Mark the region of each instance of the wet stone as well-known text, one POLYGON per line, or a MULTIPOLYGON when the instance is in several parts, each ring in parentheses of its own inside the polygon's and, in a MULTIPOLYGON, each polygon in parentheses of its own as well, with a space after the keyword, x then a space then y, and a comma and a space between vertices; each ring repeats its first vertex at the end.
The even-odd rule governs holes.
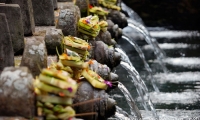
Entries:
POLYGON ((116 104, 115 100, 111 99, 107 93, 106 94, 105 90, 97 89, 91 86, 91 84, 85 81, 81 81, 83 82, 80 82, 79 87, 76 93, 76 97, 74 99, 74 104, 85 101, 94 99, 101 98, 101 100, 95 101, 88 104, 84 104, 80 106, 75 106, 74 109, 75 109, 77 114, 81 113, 92 112, 96 112, 99 114, 87 116, 81 116, 79 117, 85 120, 107 120, 107 118, 115 114, 116 108, 116 104))
POLYGON ((49 26, 54 25, 54 9, 53 0, 32 0, 33 10, 34 17, 35 23, 35 25, 40 26, 49 26))
POLYGON ((113 23, 111 20, 107 20, 108 24, 108 29, 107 29, 110 33, 112 37, 113 38, 117 41, 121 38, 122 34, 122 29, 118 27, 118 25, 113 23))
POLYGON ((99 41, 103 41, 105 44, 110 45, 115 45, 116 43, 117 42, 113 39, 112 38, 110 32, 108 31, 102 32, 104 31, 100 31, 98 35, 95 39, 95 40, 99 41))
POLYGON ((0 52, 0 74, 1 72, 4 68, 5 67, 10 66, 14 66, 14 54, 10 35, 8 24, 6 17, 7 16, 3 13, 0 13, 0 34, 1 32, 0 39, 0 49, 1 47, 0 52))
POLYGON ((21 10, 22 18, 24 33, 24 35, 32 35, 35 29, 35 25, 34 21, 33 12, 32 4, 31 0, 0 0, 0 2, 6 1, 4 2, 7 4, 18 4, 20 6, 21 10))
POLYGON ((125 15, 119 11, 115 10, 111 10, 109 14, 108 15, 107 19, 112 20, 113 23, 116 24, 121 28, 123 28, 127 26, 128 24, 127 19, 125 15))
POLYGON ((121 60, 121 56, 117 51, 116 53, 113 47, 110 47, 102 41, 90 41, 90 42, 92 45, 93 46, 91 50, 90 51, 90 59, 94 59, 98 62, 102 64, 106 64, 110 69, 112 69, 118 65, 119 65, 119 64, 121 60))
POLYGON ((36 36, 26 37, 25 38, 25 44, 26 42, 24 52, 22 57, 21 66, 27 66, 29 68, 33 75, 35 78, 35 76, 40 74, 40 69, 48 67, 47 66, 47 52, 46 48, 45 41, 44 42, 45 37, 41 35, 36 36))
POLYGON ((45 42, 48 54, 53 54, 53 55, 57 54, 56 49, 57 48, 61 54, 61 44, 62 40, 64 37, 64 36, 61 29, 56 29, 55 26, 48 26, 50 27, 46 26, 47 27, 43 26, 38 27, 40 26, 36 27, 36 30, 39 31, 44 31, 44 30, 46 31, 45 38, 45 42))
POLYGON ((77 30, 78 32, 77 28, 78 30, 77 25, 79 17, 80 19, 80 14, 76 14, 78 13, 78 8, 74 7, 72 7, 68 9, 61 9, 59 13, 58 21, 56 25, 56 28, 61 29, 62 29, 63 34, 66 36, 68 35, 77 36, 77 30))
POLYGON ((10 32, 13 48, 14 52, 16 52, 24 48, 24 32, 23 28, 22 17, 21 13, 20 6, 16 4, 0 4, 0 11, 1 13, 5 13, 7 19, 10 32))
POLYGON ((33 89, 32 81, 33 83, 33 77, 27 67, 17 67, 19 68, 11 67, 5 67, 0 76, 0 102, 0 116, 19 116, 27 118, 32 118, 34 117, 35 109, 34 101, 35 97, 33 89))

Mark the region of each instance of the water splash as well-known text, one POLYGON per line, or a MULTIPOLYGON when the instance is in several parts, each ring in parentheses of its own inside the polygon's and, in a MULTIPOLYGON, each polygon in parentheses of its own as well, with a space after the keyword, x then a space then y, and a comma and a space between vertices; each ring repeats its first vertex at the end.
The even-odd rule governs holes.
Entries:
POLYGON ((116 111, 114 116, 120 120, 137 120, 137 118, 133 117, 135 116, 130 115, 125 111, 121 108, 117 106, 116 107, 116 111))
POLYGON ((145 110, 150 111, 152 111, 152 113, 155 119, 158 120, 159 120, 159 116, 158 116, 156 111, 154 107, 152 102, 148 93, 148 90, 144 82, 141 78, 140 76, 133 66, 129 66, 131 65, 125 62, 121 61, 121 63, 120 63, 122 66, 123 67, 127 70, 130 75, 131 79, 132 77, 132 82, 133 82, 140 97, 142 102, 142 104, 145 109, 145 110))
MULTIPOLYGON (((141 49, 134 40, 131 40, 127 37, 123 35, 122 38, 128 41, 135 49, 138 53, 143 62, 144 66, 148 73, 149 74, 151 83, 153 87, 156 92, 159 92, 159 90, 155 83, 155 78, 154 80, 153 74, 151 68, 150 68, 148 63, 146 61, 143 51, 141 49)), ((119 52, 119 53, 124 54, 122 50, 118 48, 115 49, 119 52)))
MULTIPOLYGON (((126 54, 123 50, 115 48, 121 55, 121 60, 122 60, 120 64, 127 70, 129 74, 132 79, 132 81, 134 84, 136 88, 137 92, 139 95, 141 99, 143 107, 146 109, 144 110, 152 111, 152 112, 155 117, 155 119, 157 119, 158 120, 159 118, 156 112, 155 108, 154 108, 149 96, 148 91, 148 89, 146 85, 142 79, 139 74, 130 61, 129 57, 126 54)), ((118 86, 119 88, 119 85, 118 86)))
POLYGON ((120 5, 123 13, 124 11, 128 16, 129 18, 133 19, 138 22, 142 24, 144 24, 144 23, 141 17, 134 11, 123 2, 122 1, 120 5))
POLYGON ((141 33, 144 37, 146 41, 149 45, 151 45, 154 50, 154 54, 155 54, 159 62, 159 63, 161 66, 164 72, 167 73, 168 70, 167 69, 163 61, 164 58, 166 58, 165 54, 160 47, 159 47, 157 42, 156 39, 152 38, 151 37, 147 29, 141 24, 131 19, 128 19, 128 26, 129 26, 134 29, 141 33))
MULTIPOLYGON (((123 114, 123 113, 117 112, 115 113, 115 115, 114 115, 117 118, 117 120, 131 120, 131 118, 130 117, 126 117, 126 115, 123 114)), ((116 120, 116 119, 115 120, 116 120)))
POLYGON ((119 81, 118 87, 124 95, 127 101, 127 102, 129 105, 131 109, 132 115, 136 115, 134 116, 138 119, 142 119, 141 113, 140 112, 138 108, 135 104, 135 102, 131 95, 124 85, 120 82, 119 81))

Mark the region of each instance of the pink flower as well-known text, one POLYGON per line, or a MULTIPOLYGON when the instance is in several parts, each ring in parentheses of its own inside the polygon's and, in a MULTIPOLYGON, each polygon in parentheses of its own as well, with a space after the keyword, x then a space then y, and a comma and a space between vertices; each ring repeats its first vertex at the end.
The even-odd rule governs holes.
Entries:
POLYGON ((112 83, 110 81, 106 81, 105 79, 104 83, 110 87, 112 87, 112 83))
POLYGON ((87 18, 86 23, 90 24, 90 22, 87 18))
POLYGON ((74 90, 70 87, 66 89, 70 92, 71 92, 74 90))

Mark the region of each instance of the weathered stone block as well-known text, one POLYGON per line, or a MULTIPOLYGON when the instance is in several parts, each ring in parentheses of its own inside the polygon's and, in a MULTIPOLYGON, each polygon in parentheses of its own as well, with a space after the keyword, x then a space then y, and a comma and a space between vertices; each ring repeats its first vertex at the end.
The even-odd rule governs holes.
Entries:
POLYGON ((58 8, 57 0, 53 0, 54 10, 58 8))
POLYGON ((33 77, 31 73, 29 71, 27 67, 21 67, 17 68, 13 67, 5 67, 3 71, 0 76, 0 102, 0 116, 19 116, 23 117, 30 118, 34 117, 35 113, 35 105, 34 103, 35 97, 33 89, 33 77))
POLYGON ((88 9, 89 0, 76 0, 75 4, 78 6, 81 12, 81 16, 87 16, 87 7, 88 9))
POLYGON ((33 11, 32 4, 31 0, 0 0, 0 2, 4 2, 3 1, 7 4, 18 4, 20 6, 21 10, 23 23, 24 35, 32 35, 35 29, 35 24, 33 15, 33 11))
POLYGON ((35 78, 35 76, 40 74, 40 69, 48 67, 47 66, 47 52, 44 40, 44 36, 33 36, 29 37, 25 37, 25 44, 26 42, 24 52, 22 57, 21 66, 27 66, 29 68, 33 75, 35 78))
POLYGON ((14 52, 16 52, 24 48, 24 35, 22 19, 21 11, 19 5, 15 4, 0 4, 0 11, 1 13, 5 13, 7 19, 10 32, 12 43, 14 52))
POLYGON ((10 66, 14 66, 14 54, 13 50, 12 43, 9 30, 8 23, 6 17, 7 16, 3 13, 0 13, 0 34, 1 32, 0 39, 0 74, 1 72, 4 68, 5 67, 10 66))
POLYGON ((53 0, 32 0, 33 10, 34 15, 35 25, 40 26, 49 26, 54 25, 54 9, 53 0))
POLYGON ((62 29, 63 34, 66 36, 68 35, 77 36, 77 32, 78 30, 77 25, 78 21, 80 18, 80 11, 78 7, 71 3, 71 4, 69 3, 67 4, 63 4, 63 5, 59 13, 58 21, 56 25, 56 28, 61 29, 62 29))
POLYGON ((64 36, 61 29, 56 29, 55 26, 39 26, 35 28, 37 29, 35 30, 40 31, 44 31, 44 30, 46 31, 45 38, 45 42, 48 54, 53 54, 53 55, 57 54, 56 52, 56 48, 58 49, 61 54, 61 44, 62 40, 64 37, 64 36))

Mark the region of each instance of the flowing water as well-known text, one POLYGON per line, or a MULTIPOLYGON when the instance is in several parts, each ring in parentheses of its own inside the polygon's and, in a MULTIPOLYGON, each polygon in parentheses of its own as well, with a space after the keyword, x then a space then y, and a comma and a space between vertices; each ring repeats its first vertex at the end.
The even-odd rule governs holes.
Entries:
MULTIPOLYGON (((116 112, 114 116, 116 118, 119 120, 142 120, 142 117, 141 119, 137 119, 137 118, 133 116, 128 114, 128 113, 118 106, 116 106, 116 112)), ((112 118, 115 120, 117 119, 112 118)), ((111 120, 113 119, 108 119, 111 120)))
POLYGON ((125 4, 126 3, 121 2, 121 5, 120 5, 123 12, 125 12, 125 14, 127 14, 130 19, 133 19, 138 22, 142 24, 144 24, 142 20, 138 14, 125 4))
MULTIPOLYGON (((128 41, 135 49, 138 53, 143 62, 144 66, 148 73, 149 74, 151 83, 153 87, 156 92, 159 92, 159 90, 155 83, 155 79, 153 78, 153 74, 151 69, 149 65, 146 61, 143 51, 141 49, 134 40, 130 40, 129 38, 124 35, 122 37, 123 39, 128 41)), ((119 50, 116 51, 121 52, 119 50)), ((129 63, 131 63, 130 61, 129 63)))
MULTIPOLYGON (((142 115, 142 120, 153 120, 158 119, 154 116, 159 116, 160 120, 200 120, 200 71, 200 56, 200 33, 197 31, 174 31, 165 29, 153 28, 147 30, 138 20, 129 20, 129 32, 122 40, 120 45, 126 53, 122 52, 130 59, 125 60, 126 57, 120 52, 124 61, 115 69, 114 69, 117 75, 118 73, 120 82, 124 84, 132 96, 142 115), (135 39, 132 34, 133 34, 133 28, 141 35, 145 38, 145 41, 135 39), (145 57, 147 63, 153 72, 152 71, 152 76, 146 72, 148 68, 143 69, 145 62, 140 59, 145 57), (161 92, 155 92, 150 83, 150 80, 153 76, 154 81, 160 91, 161 92), (135 43, 141 44, 139 47, 144 54, 138 56, 138 50, 134 49, 135 43), (164 72, 163 74, 161 70, 162 64, 164 65, 164 72), (125 45, 122 41, 127 41, 131 39, 132 43, 128 41, 125 45), (156 111, 157 115, 152 114, 152 110, 156 111), (150 111, 145 109, 152 109, 148 106, 155 107, 150 111), (156 54, 157 60, 155 60, 154 55, 156 54), (133 82, 134 86, 129 83, 133 82), (141 80, 145 80, 145 83, 143 82, 141 80), (135 66, 132 68, 132 64, 135 66)), ((129 120, 133 117, 128 113, 130 113, 129 106, 125 105, 126 101, 121 94, 121 91, 115 91, 113 94, 118 104, 117 111, 115 117, 121 120, 129 120)), ((134 12, 129 12, 129 16, 134 12)), ((120 50, 115 49, 119 52, 120 50)))
POLYGON ((154 54, 155 54, 157 58, 159 63, 161 66, 163 70, 163 71, 167 73, 168 70, 167 69, 163 61, 163 60, 165 57, 165 55, 163 51, 161 50, 156 41, 156 39, 151 38, 151 37, 147 31, 147 30, 142 24, 138 23, 135 21, 131 19, 128 19, 128 26, 129 26, 134 29, 141 33, 144 37, 144 38, 149 45, 151 45, 154 50, 154 54))
MULTIPOLYGON (((136 105, 134 100, 129 92, 125 86, 120 82, 119 81, 118 87, 124 95, 126 99, 126 100, 129 105, 131 109, 130 110, 132 114, 132 115, 136 116, 134 118, 136 119, 140 119, 138 120, 142 119, 141 113, 140 112, 137 106, 136 105)), ((133 118, 133 116, 131 117, 133 118)))
MULTIPOLYGON (((148 89, 145 84, 143 80, 141 78, 139 74, 134 67, 130 61, 127 55, 123 52, 124 51, 118 48, 115 49, 121 54, 122 60, 120 64, 121 64, 121 66, 127 70, 129 74, 132 79, 131 80, 134 84, 134 85, 136 88, 137 92, 139 95, 141 99, 141 102, 143 106, 146 109, 144 110, 148 110, 152 111, 153 115, 154 115, 155 119, 159 119, 159 117, 157 115, 156 110, 155 110, 148 94, 148 89)), ((125 90, 125 87, 122 86, 122 84, 117 85, 124 94, 125 97, 129 96, 128 98, 132 100, 133 100, 127 92, 129 90, 125 90)), ((128 102, 130 107, 131 107, 130 103, 128 102)))

